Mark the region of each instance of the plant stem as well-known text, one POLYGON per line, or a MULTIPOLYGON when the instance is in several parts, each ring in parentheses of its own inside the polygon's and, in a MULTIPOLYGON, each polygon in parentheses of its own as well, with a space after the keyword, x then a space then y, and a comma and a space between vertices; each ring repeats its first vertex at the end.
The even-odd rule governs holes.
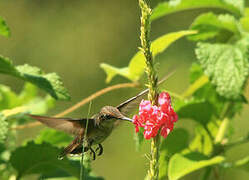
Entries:
POLYGON ((225 136, 226 131, 229 125, 229 120, 226 116, 226 118, 224 118, 220 126, 217 134, 215 140, 216 145, 217 143, 221 143, 223 139, 225 136))
MULTIPOLYGON (((140 36, 142 48, 141 49, 146 59, 146 72, 148 76, 148 86, 149 90, 148 99, 151 101, 152 105, 157 105, 158 91, 157 86, 157 82, 158 80, 155 68, 152 54, 151 50, 150 33, 150 26, 151 28, 150 17, 152 12, 151 10, 145 2, 144 0, 139 0, 139 5, 141 9, 142 14, 141 17, 141 34, 140 36)), ((160 141, 160 137, 159 132, 156 137, 152 139, 151 144, 151 153, 150 168, 148 172, 148 176, 150 180, 156 180, 158 179, 159 171, 159 155, 160 141)))
POLYGON ((88 128, 89 118, 91 108, 92 102, 93 101, 90 101, 89 106, 87 118, 85 132, 84 131, 84 136, 82 146, 82 152, 81 161, 80 176, 80 180, 82 180, 86 179, 87 175, 86 171, 85 170, 85 163, 87 163, 86 165, 89 169, 89 163, 90 163, 89 159, 86 159, 84 155, 84 150, 85 144, 83 143, 87 140, 86 137, 88 128))
POLYGON ((223 113, 222 111, 221 116, 222 122, 220 126, 217 134, 215 140, 215 144, 221 143, 224 138, 226 134, 226 132, 229 126, 229 120, 228 116, 230 109, 233 105, 231 102, 227 102, 224 106, 223 113))

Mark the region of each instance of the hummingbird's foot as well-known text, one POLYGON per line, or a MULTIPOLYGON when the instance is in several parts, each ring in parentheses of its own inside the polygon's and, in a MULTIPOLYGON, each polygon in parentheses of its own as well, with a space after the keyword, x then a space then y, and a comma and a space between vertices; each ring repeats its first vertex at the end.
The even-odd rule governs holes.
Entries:
POLYGON ((97 155, 99 156, 103 154, 103 146, 100 144, 99 143, 97 148, 96 148, 95 152, 99 151, 97 155))
POLYGON ((92 156, 94 161, 96 158, 96 154, 94 150, 90 147, 91 148, 89 148, 91 152, 90 153, 92 156))

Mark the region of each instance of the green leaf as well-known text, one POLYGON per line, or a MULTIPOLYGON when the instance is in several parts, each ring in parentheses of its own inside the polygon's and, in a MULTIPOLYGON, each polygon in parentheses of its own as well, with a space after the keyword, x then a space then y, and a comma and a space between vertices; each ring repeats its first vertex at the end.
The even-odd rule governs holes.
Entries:
POLYGON ((11 90, 8 86, 2 85, 0 83, 0 110, 6 109, 10 109, 20 104, 19 100, 16 94, 12 91, 11 90))
POLYGON ((40 144, 44 142, 46 142, 59 147, 66 146, 73 140, 72 137, 63 132, 58 131, 51 129, 43 129, 36 138, 35 141, 35 143, 40 144))
POLYGON ((25 65, 17 66, 15 67, 9 59, 4 57, 0 56, 0 73, 7 74, 20 78, 33 84, 44 90, 52 96, 53 98, 58 99, 66 100, 70 99, 70 97, 60 78, 56 73, 52 73, 46 74, 39 69, 40 68, 30 66, 26 64, 25 65))
POLYGON ((184 149, 187 148, 188 144, 189 135, 187 131, 185 129, 179 128, 178 129, 174 129, 168 136, 165 140, 164 138, 160 149, 159 169, 159 179, 161 180, 166 179, 168 170, 168 162, 171 156, 176 153, 180 152, 184 149))
POLYGON ((249 32, 249 8, 245 8, 244 16, 240 19, 240 22, 242 26, 245 31, 249 32))
POLYGON ((170 0, 169 2, 165 2, 161 3, 156 7, 153 10, 153 12, 151 17, 151 21, 155 20, 159 18, 169 14, 174 13, 181 11, 188 10, 204 8, 215 8, 224 9, 238 16, 242 15, 243 13, 244 8, 244 4, 243 0, 207 0, 197 0, 199 1, 193 0, 170 0))
MULTIPOLYGON (((106 82, 109 83, 112 79, 114 76, 119 75, 123 76, 127 78, 132 81, 136 81, 140 79, 140 78, 143 74, 145 69, 145 59, 143 53, 139 50, 133 57, 130 61, 129 66, 127 67, 121 68, 117 68, 107 64, 103 63, 99 66, 106 72, 107 76, 106 82)), ((197 31, 178 31, 180 32, 175 32, 164 35, 153 41, 151 45, 151 49, 153 57, 164 51, 167 47, 177 40, 184 36, 197 33, 195 32, 197 31)))
POLYGON ((15 168, 18 173, 18 175, 17 179, 30 174, 36 174, 49 173, 53 172, 58 169, 65 172, 69 175, 77 177, 79 177, 80 172, 79 169, 79 162, 77 166, 74 165, 66 158, 62 160, 57 160, 57 156, 60 151, 61 150, 51 145, 46 143, 40 144, 36 144, 33 142, 29 142, 26 146, 17 148, 11 155, 10 160, 11 165, 15 168))
MULTIPOLYGON (((222 111, 224 107, 224 104, 227 102, 226 99, 218 95, 215 89, 214 85, 211 84, 210 81, 207 81, 204 85, 197 89, 196 89, 194 93, 192 93, 193 96, 195 100, 201 100, 205 99, 205 101, 211 104, 212 104, 213 108, 214 108, 215 112, 212 112, 219 118, 222 111)), ((200 78, 204 76, 204 73, 200 65, 195 63, 193 63, 191 68, 190 71, 190 78, 191 86, 195 85, 197 81, 199 81, 200 78)))
POLYGON ((6 23, 4 19, 0 16, 0 35, 2 35, 6 37, 9 37, 10 36, 10 32, 9 28, 6 23))
POLYGON ((26 111, 27 113, 36 114, 43 114, 47 113, 47 111, 53 107, 54 107, 55 101, 54 99, 49 96, 44 97, 46 98, 37 97, 33 99, 26 104, 24 105, 27 106, 26 111))
POLYGON ((211 82, 216 86, 216 90, 218 94, 224 97, 232 99, 236 99, 240 97, 242 93, 243 88, 248 75, 249 67, 248 56, 249 38, 249 34, 242 39, 235 44, 236 45, 222 44, 199 43, 196 52, 197 58, 201 65, 204 70, 205 74, 207 74, 212 81, 211 82))
POLYGON ((249 172, 249 156, 248 156, 244 157, 244 158, 239 160, 234 163, 234 167, 242 169, 249 172))
POLYGON ((201 153, 205 155, 210 155, 212 153, 213 149, 213 145, 212 140, 206 129, 199 125, 200 126, 196 126, 195 131, 195 136, 193 140, 192 141, 189 146, 189 150, 192 151, 201 153))
POLYGON ((0 113, 0 143, 4 142, 5 139, 8 131, 8 123, 6 119, 2 113, 0 113))
POLYGON ((204 13, 197 17, 194 21, 190 28, 198 31, 198 34, 195 34, 188 37, 191 40, 197 41, 201 40, 205 40, 209 39, 214 38, 216 37, 216 41, 218 40, 223 41, 228 40, 231 36, 235 34, 239 35, 239 31, 237 26, 237 22, 234 17, 228 14, 222 15, 218 15, 218 16, 212 13, 204 13))
POLYGON ((224 161, 224 157, 220 156, 216 156, 210 159, 207 157, 199 153, 195 152, 187 154, 184 155, 176 153, 170 160, 169 163, 169 180, 175 180, 179 179, 184 176, 188 174, 205 167, 213 165, 218 164, 224 161))
POLYGON ((18 97, 22 103, 28 102, 34 98, 38 95, 38 88, 34 85, 32 84, 27 82, 27 84, 26 82, 21 92, 18 97))
POLYGON ((183 118, 192 119, 201 124, 205 126, 211 119, 213 111, 214 111, 213 107, 210 103, 206 102, 203 100, 197 100, 191 99, 193 100, 179 100, 175 102, 175 109, 179 117, 179 118, 183 118), (197 113, 200 112, 202 113, 197 113))

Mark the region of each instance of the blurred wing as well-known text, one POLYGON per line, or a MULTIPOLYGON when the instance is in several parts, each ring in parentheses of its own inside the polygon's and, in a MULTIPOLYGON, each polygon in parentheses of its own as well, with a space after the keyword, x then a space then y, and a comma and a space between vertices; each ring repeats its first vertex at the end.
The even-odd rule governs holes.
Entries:
MULTIPOLYGON (((35 119, 48 126, 49 127, 66 132, 67 133, 75 135, 79 134, 80 130, 82 130, 82 128, 85 128, 86 124, 86 119, 80 119, 62 118, 58 118, 42 116, 35 115, 31 115, 29 114, 30 117, 35 119)), ((89 119, 89 126, 94 126, 94 121, 93 119, 89 119)))
MULTIPOLYGON (((134 109, 138 109, 138 107, 142 99, 145 99, 149 91, 149 89, 147 89, 141 92, 137 95, 129 99, 117 106, 117 107, 119 110, 123 115, 127 115, 133 111, 134 109)), ((171 72, 167 74, 164 78, 159 81, 158 84, 159 85, 168 79, 175 71, 171 71, 171 72)))
POLYGON ((149 90, 147 89, 141 92, 137 95, 129 99, 117 106, 117 110, 118 108, 119 110, 123 115, 127 115, 133 111, 133 110, 138 109, 138 107, 142 99, 146 98, 147 93, 148 95, 149 90))

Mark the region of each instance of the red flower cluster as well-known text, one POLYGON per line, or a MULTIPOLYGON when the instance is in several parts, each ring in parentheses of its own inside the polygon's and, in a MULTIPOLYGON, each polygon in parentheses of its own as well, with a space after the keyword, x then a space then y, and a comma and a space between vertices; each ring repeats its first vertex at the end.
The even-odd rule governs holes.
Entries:
POLYGON ((152 106, 150 101, 146 100, 142 100, 139 106, 139 115, 134 115, 133 120, 133 124, 135 124, 136 133, 137 132, 139 132, 139 127, 143 127, 144 129, 144 137, 145 139, 149 139, 155 137, 160 129, 161 129, 161 134, 165 139, 171 130, 172 131, 174 126, 174 122, 176 122, 178 118, 177 114, 174 111, 171 105, 171 99, 169 94, 165 92, 163 92, 159 95, 158 102, 158 106, 152 106))

